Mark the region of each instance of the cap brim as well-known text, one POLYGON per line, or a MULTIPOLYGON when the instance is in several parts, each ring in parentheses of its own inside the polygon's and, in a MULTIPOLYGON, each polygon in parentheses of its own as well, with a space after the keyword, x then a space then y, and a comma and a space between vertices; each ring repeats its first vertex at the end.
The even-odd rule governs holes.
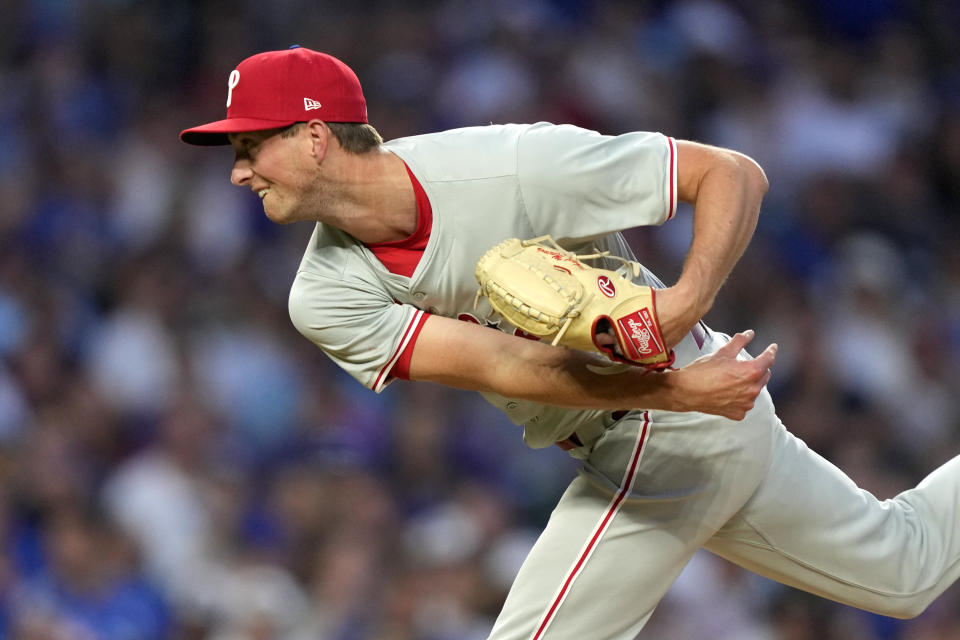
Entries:
POLYGON ((258 118, 229 118, 184 130, 180 134, 180 139, 185 143, 202 146, 213 146, 229 144, 228 134, 263 130, 286 127, 292 125, 296 121, 281 121, 258 118))

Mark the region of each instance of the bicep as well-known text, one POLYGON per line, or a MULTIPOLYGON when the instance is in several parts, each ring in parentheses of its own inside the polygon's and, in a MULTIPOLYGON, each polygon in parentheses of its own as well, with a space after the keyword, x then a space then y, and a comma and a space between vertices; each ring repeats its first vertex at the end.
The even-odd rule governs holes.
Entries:
POLYGON ((409 372, 411 380, 431 381, 459 388, 481 391, 495 391, 497 369, 502 366, 501 355, 517 339, 487 327, 440 316, 431 315, 426 320, 418 336, 411 356, 409 372))

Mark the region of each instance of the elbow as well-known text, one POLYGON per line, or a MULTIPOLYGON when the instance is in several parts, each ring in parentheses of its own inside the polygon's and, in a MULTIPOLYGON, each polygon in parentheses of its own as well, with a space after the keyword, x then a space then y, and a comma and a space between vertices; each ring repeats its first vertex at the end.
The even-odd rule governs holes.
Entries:
POLYGON ((756 191, 760 200, 765 196, 769 189, 770 185, 766 174, 760 165, 751 159, 750 160, 750 165, 752 168, 752 182, 755 186, 756 191))
POLYGON ((733 156, 749 192, 759 202, 765 196, 769 189, 769 181, 763 169, 758 162, 746 155, 737 153, 733 156))
POLYGON ((681 201, 696 204, 707 184, 713 185, 727 193, 737 193, 757 206, 769 190, 769 183, 766 175, 760 164, 745 154, 729 149, 685 141, 677 141, 678 157, 677 161, 678 173, 678 196, 681 201))

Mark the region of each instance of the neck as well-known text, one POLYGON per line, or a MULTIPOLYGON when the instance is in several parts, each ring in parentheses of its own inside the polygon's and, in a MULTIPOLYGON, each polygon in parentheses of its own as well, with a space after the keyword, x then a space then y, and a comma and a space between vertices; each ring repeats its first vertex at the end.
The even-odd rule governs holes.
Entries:
POLYGON ((341 229, 360 241, 369 244, 401 240, 409 236, 417 229, 417 213, 415 195, 403 161, 385 149, 358 156, 342 152, 326 178, 331 192, 324 196, 323 214, 321 221, 341 229))

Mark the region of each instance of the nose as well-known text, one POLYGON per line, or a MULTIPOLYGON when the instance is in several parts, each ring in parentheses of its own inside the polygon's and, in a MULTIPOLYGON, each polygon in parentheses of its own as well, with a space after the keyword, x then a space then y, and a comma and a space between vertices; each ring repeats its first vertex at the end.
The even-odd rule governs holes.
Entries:
POLYGON ((234 163, 231 174, 231 182, 235 185, 240 186, 244 186, 252 179, 253 173, 250 168, 249 161, 243 158, 237 158, 234 163))

